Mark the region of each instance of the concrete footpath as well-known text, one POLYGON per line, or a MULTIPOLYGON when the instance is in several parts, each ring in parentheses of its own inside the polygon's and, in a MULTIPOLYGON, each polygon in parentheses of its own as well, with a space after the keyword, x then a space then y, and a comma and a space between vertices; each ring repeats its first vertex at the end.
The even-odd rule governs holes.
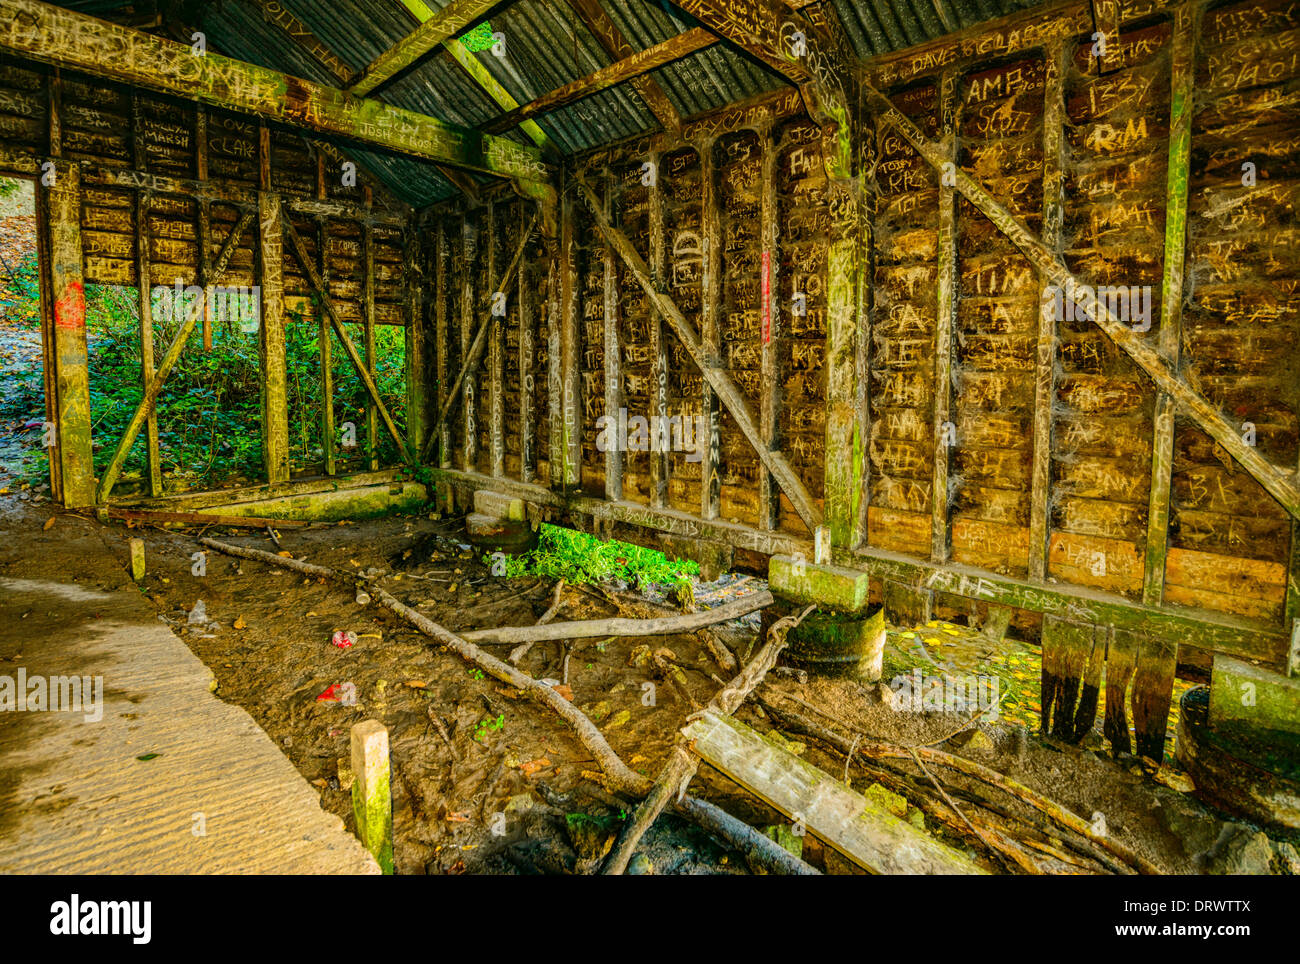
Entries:
POLYGON ((213 674, 163 622, 125 573, 125 532, 62 514, 48 531, 40 526, 53 512, 4 500, 0 508, 0 849, 0 873, 374 874, 378 865, 336 817, 320 809, 318 794, 243 709, 213 695, 213 674), (71 688, 47 687, 54 676, 89 678, 79 711, 48 708, 55 695, 66 702, 71 688), (23 698, 36 699, 46 683, 45 710, 14 710, 20 674, 25 684, 23 698), (95 678, 102 679, 102 698, 95 709, 95 678))

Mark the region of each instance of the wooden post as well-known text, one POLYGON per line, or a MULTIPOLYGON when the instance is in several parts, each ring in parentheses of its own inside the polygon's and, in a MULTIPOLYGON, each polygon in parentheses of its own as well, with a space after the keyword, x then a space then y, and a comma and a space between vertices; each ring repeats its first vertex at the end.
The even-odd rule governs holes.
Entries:
MULTIPOLYGON (((1171 85, 1170 128, 1165 210, 1165 238, 1158 341, 1158 353, 1172 371, 1178 371, 1179 363, 1187 233, 1187 211, 1196 50, 1200 4, 1186 1, 1175 12, 1171 85)), ((1156 402, 1143 589, 1143 602, 1148 605, 1160 605, 1163 599, 1170 507, 1176 406, 1172 395, 1161 390, 1156 402)))
MULTIPOLYGON (((474 308, 476 287, 474 283, 473 262, 475 258, 477 238, 471 236, 471 227, 467 217, 461 216, 462 254, 460 277, 460 359, 463 366, 470 353, 470 347, 474 330, 474 308)), ((475 378, 467 375, 462 388, 462 439, 461 466, 464 471, 476 471, 477 443, 477 388, 475 378)))
MULTIPOLYGON (((648 188, 648 208, 650 256, 650 270, 652 282, 658 290, 667 290, 667 249, 665 239, 665 217, 664 194, 660 184, 662 154, 656 152, 648 156, 654 176, 648 188)), ((652 299, 649 308, 649 335, 652 382, 650 390, 652 425, 664 425, 668 412, 668 354, 664 319, 652 299)), ((652 445, 649 452, 650 482, 649 504, 655 508, 663 508, 668 503, 668 459, 661 447, 652 445)))
POLYGON ((524 482, 532 482, 535 476, 534 460, 536 451, 533 435, 536 430, 535 411, 536 375, 535 371, 536 345, 536 317, 534 284, 536 279, 528 258, 524 258, 518 269, 520 274, 517 286, 517 330, 519 405, 518 417, 519 431, 519 479, 524 482))
MULTIPOLYGON (((1050 533, 1050 503, 1053 432, 1052 408, 1055 400, 1055 368, 1057 329, 1055 289, 1045 273, 1039 271, 1040 297, 1036 351, 1029 545, 1027 572, 1030 580, 1043 581, 1046 576, 1050 533)), ((1063 42, 1058 39, 1047 49, 1043 121, 1043 243, 1059 255, 1062 241, 1064 202, 1063 162, 1065 113, 1064 80, 1069 67, 1068 53, 1063 42)))
POLYGON ((491 473, 495 478, 504 475, 504 419, 504 350, 505 316, 497 317, 496 294, 502 290, 502 280, 498 274, 498 231, 505 232, 505 228, 498 224, 495 203, 489 202, 487 206, 486 251, 486 277, 495 280, 498 292, 490 292, 488 346, 489 463, 491 473))
MULTIPOLYGON (((213 348, 213 297, 211 273, 211 206, 208 197, 200 197, 197 201, 198 285, 203 289, 203 349, 209 351, 213 348)), ((195 136, 194 140, 195 178, 205 185, 208 179, 208 116, 206 107, 197 105, 195 115, 195 136)))
MULTIPOLYGON (((322 440, 325 474, 331 476, 337 473, 337 451, 335 427, 334 392, 331 327, 328 312, 323 305, 317 305, 319 331, 318 336, 322 383, 321 415, 322 419, 322 440)), ((317 219, 317 240, 318 264, 323 283, 328 284, 327 226, 324 217, 317 219)))
MULTIPOLYGON (((771 452, 779 449, 779 417, 782 393, 779 346, 780 342, 779 253, 779 205, 776 186, 779 150, 770 122, 760 134, 762 157, 760 212, 761 262, 760 267, 760 433, 764 444, 771 452)), ((774 531, 779 525, 780 490, 772 473, 760 466, 758 523, 761 530, 774 531)))
POLYGON ((423 299, 424 287, 424 254, 420 232, 413 227, 404 234, 404 277, 403 288, 405 295, 405 373, 407 424, 407 436, 412 453, 424 452, 428 429, 428 341, 423 299))
POLYGON ((351 764, 354 779, 351 792, 357 836, 375 858, 384 874, 393 874, 392 804, 390 780, 389 740, 387 728, 377 720, 367 720, 352 726, 350 732, 351 764))
POLYGON ((96 503, 92 447, 84 287, 82 265, 80 170, 76 164, 55 160, 48 176, 40 181, 48 240, 47 290, 53 307, 49 320, 52 326, 53 357, 46 359, 55 372, 57 407, 55 448, 50 457, 58 459, 65 507, 84 507, 96 503))
MULTIPOLYGON (((363 335, 366 368, 372 379, 377 381, 375 322, 376 310, 375 287, 375 267, 373 225, 367 221, 362 227, 363 285, 363 335)), ((371 472, 379 468, 378 446, 378 413, 374 403, 368 403, 365 410, 365 431, 368 466, 371 472)), ((371 196, 366 190, 366 208, 371 208, 371 196)))
MULTIPOLYGON (((611 246, 605 244, 603 248, 604 392, 605 416, 616 420, 623 403, 621 375, 620 319, 615 254, 611 246)), ((608 446, 604 455, 605 485, 605 497, 612 501, 621 501, 623 497, 624 456, 620 445, 608 446)), ((614 200, 617 187, 617 178, 606 169, 605 216, 613 222, 615 210, 614 200)))
POLYGON ((576 256, 575 222, 576 212, 571 193, 565 193, 561 205, 560 278, 561 291, 560 322, 559 328, 561 437, 559 482, 562 488, 568 489, 579 484, 581 455, 580 392, 579 357, 580 351, 580 311, 576 256))
POLYGON ((146 571, 145 545, 142 538, 130 538, 128 542, 129 547, 131 574, 134 581, 139 582, 144 578, 146 571))
MULTIPOLYGON (((696 145, 700 162, 703 193, 701 211, 703 256, 701 278, 700 342, 705 366, 720 366, 721 344, 720 319, 722 295, 722 244, 715 151, 716 141, 711 138, 696 145)), ((705 376, 701 381, 701 409, 707 433, 707 444, 701 450, 701 517, 707 520, 716 519, 720 514, 720 401, 705 376)))
POLYGON ((259 333, 261 372, 261 431, 263 460, 268 483, 287 481, 289 477, 288 432, 283 304, 283 217, 279 195, 262 190, 259 194, 259 233, 258 260, 262 305, 259 333))
MULTIPOLYGON (((852 548, 858 524, 864 443, 859 431, 857 374, 858 360, 858 257, 860 249, 859 202, 855 187, 831 179, 828 190, 832 193, 833 235, 828 241, 826 291, 826 413, 824 467, 824 504, 826 525, 835 546, 852 548)), ((828 138, 823 144, 828 151, 835 140, 828 138)))
POLYGON ((941 150, 945 159, 945 167, 939 170, 939 202, 937 256, 936 326, 933 417, 933 466, 931 504, 931 562, 946 563, 951 556, 951 510, 949 487, 951 453, 956 441, 952 410, 953 351, 957 306, 957 195, 954 188, 956 163, 958 159, 957 132, 957 73, 948 69, 941 77, 939 87, 941 150))
MULTIPOLYGON (((448 352, 449 348, 448 319, 448 279, 447 264, 450 254, 445 217, 439 217, 435 234, 435 318, 436 374, 438 411, 443 411, 448 395, 448 352)), ((443 467, 451 467, 451 426, 449 420, 443 420, 439 429, 438 464, 443 467)))
MULTIPOLYGON (((149 217, 152 197, 148 191, 140 190, 136 197, 136 230, 137 282, 139 297, 139 319, 142 391, 148 395, 155 377, 152 301, 152 290, 149 217)), ((150 407, 146 421, 146 470, 150 495, 156 497, 162 494, 159 436, 156 407, 150 407)), ((190 311, 190 306, 177 296, 174 288, 170 295, 173 320, 179 320, 178 313, 190 311)), ((204 296, 204 319, 206 324, 209 299, 204 296)))

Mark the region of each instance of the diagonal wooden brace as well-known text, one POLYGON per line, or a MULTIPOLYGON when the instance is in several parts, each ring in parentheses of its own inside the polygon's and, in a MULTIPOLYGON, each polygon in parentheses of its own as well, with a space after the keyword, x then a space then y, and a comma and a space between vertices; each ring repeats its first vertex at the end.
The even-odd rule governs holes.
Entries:
MULTIPOLYGON (((440 436, 442 428, 460 398, 465 381, 474 374, 482 358, 488 335, 494 317, 489 313, 477 329, 466 358, 454 381, 441 411, 421 455, 421 460, 427 459, 436 441, 440 436)), ((528 239, 537 221, 537 214, 533 215, 522 235, 512 259, 501 278, 490 285, 489 298, 497 293, 508 294, 513 287, 528 239)))
MULTIPOLYGON (((1042 274, 1061 290, 1064 300, 1076 302, 1076 311, 1083 311, 1201 428, 1233 456, 1249 474, 1265 488, 1291 516, 1300 518, 1300 483, 1294 473, 1285 472, 1272 465, 1242 439, 1239 431, 1195 388, 1188 384, 1140 334, 1114 316, 1102 299, 1087 296, 1088 287, 1069 271, 1059 256, 1049 248, 983 186, 957 166, 953 171, 956 189, 989 218, 1042 274)), ((950 160, 939 145, 931 141, 889 99, 866 82, 862 88, 869 105, 877 111, 880 119, 900 133, 930 165, 941 171, 950 160)))
POLYGON ((767 469, 777 481, 810 532, 822 524, 822 514, 801 480, 780 452, 769 450, 741 392, 722 367, 709 357, 699 335, 669 295, 657 289, 646 265, 626 235, 612 226, 604 215, 601 201, 579 173, 574 178, 589 208, 598 229, 607 242, 622 259, 662 316, 666 319, 711 388, 729 412, 767 469))
POLYGON ((310 285, 318 296, 345 351, 364 385, 372 403, 378 411, 388 432, 406 459, 410 461, 412 454, 381 397, 376 384, 367 367, 345 329, 342 321, 326 289, 320 274, 290 220, 286 218, 283 222, 285 233, 288 237, 297 259, 308 277, 310 285))
MULTIPOLYGON (((106 501, 121 473, 130 450, 149 415, 153 411, 164 384, 187 341, 203 315, 202 305, 194 307, 171 342, 132 417, 98 486, 96 498, 100 504, 106 501)), ((232 229, 212 269, 211 276, 214 283, 224 274, 234 250, 253 219, 252 211, 245 211, 232 229)), ((142 292, 142 297, 149 298, 150 292, 142 292)))

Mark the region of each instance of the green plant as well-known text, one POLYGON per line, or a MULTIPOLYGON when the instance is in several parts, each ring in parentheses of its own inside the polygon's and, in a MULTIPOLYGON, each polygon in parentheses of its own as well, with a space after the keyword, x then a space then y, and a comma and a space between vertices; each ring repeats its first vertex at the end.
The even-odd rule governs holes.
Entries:
MULTIPOLYGON (((688 582, 687 576, 698 574, 698 564, 692 561, 670 561, 659 551, 614 540, 602 541, 595 536, 544 523, 540 530, 537 548, 527 554, 506 557, 505 577, 533 574, 554 579, 564 578, 569 584, 586 584, 621 579, 640 588, 653 584, 688 582)), ((484 562, 490 566, 494 560, 485 555, 484 562)))
POLYGON ((502 730, 504 726, 504 712, 495 718, 486 718, 482 720, 477 724, 472 738, 482 744, 486 735, 489 732, 502 730))

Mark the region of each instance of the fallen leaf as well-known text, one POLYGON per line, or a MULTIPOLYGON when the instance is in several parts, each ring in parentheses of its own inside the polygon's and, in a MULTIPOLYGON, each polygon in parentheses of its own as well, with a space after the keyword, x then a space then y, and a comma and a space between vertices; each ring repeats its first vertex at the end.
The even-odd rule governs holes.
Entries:
POLYGON ((467 822, 471 819, 468 811, 453 812, 449 811, 445 819, 449 822, 467 822))
POLYGON ((43 526, 43 530, 47 531, 55 524, 56 520, 56 516, 51 516, 46 522, 43 526))
POLYGON ((424 681, 415 679, 405 681, 403 685, 412 689, 426 689, 428 684, 424 681))
POLYGON ((527 777, 529 777, 541 770, 551 766, 551 762, 546 756, 520 764, 519 770, 527 777))
POLYGON ((560 684, 552 686, 553 690, 570 702, 574 701, 574 696, 570 687, 566 684, 560 684))
POLYGON ((156 758, 161 755, 155 752, 151 752, 137 757, 136 759, 140 761, 148 761, 156 758))
POLYGON ((233 624, 233 629, 241 630, 246 628, 246 623, 242 616, 236 619, 233 624))
POLYGON ((278 551, 277 556, 285 558, 292 558, 292 553, 286 550, 283 550, 279 552, 278 551))
POLYGON ((323 789, 328 787, 328 781, 323 778, 318 778, 310 782, 317 787, 323 789))

